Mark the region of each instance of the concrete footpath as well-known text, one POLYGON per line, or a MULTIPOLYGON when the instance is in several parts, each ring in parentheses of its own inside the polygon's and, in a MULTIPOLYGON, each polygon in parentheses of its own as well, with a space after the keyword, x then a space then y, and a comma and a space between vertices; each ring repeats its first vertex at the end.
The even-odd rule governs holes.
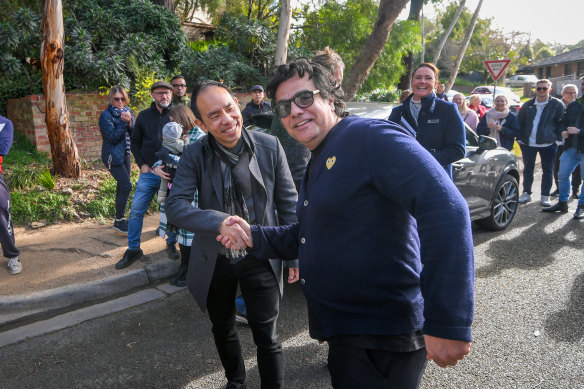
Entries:
POLYGON ((68 223, 49 226, 34 230, 22 228, 15 228, 16 243, 21 251, 20 256, 24 269, 19 275, 11 275, 6 268, 7 259, 1 260, 0 275, 0 332, 82 306, 104 301, 115 296, 120 296, 168 278, 178 271, 180 260, 169 260, 165 250, 165 241, 155 234, 160 214, 145 217, 141 246, 145 255, 126 269, 118 270, 114 268, 115 263, 120 260, 127 247, 127 237, 117 233, 111 228, 111 224, 101 224, 95 221, 85 221, 81 223, 68 223))

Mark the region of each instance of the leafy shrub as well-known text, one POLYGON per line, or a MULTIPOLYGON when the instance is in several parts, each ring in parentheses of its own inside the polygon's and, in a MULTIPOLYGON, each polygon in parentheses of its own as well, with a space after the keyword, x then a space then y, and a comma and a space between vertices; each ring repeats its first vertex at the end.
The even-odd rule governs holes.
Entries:
POLYGON ((49 170, 47 169, 46 169, 41 172, 37 174, 37 180, 40 185, 49 191, 55 188, 55 182, 49 170))
POLYGON ((375 89, 375 90, 356 95, 355 100, 357 101, 361 101, 382 102, 394 102, 398 100, 400 92, 399 90, 375 89))
POLYGON ((26 224, 32 221, 36 221, 44 219, 49 223, 59 221, 70 221, 75 219, 75 211, 70 202, 70 195, 47 191, 31 191, 24 193, 19 191, 11 193, 11 210, 14 223, 18 225, 26 224))

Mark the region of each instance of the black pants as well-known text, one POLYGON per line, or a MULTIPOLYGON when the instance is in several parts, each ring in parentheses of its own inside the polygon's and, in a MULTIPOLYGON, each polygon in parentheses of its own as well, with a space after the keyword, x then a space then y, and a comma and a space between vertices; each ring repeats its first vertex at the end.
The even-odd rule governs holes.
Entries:
POLYGON ((378 389, 415 389, 419 387, 427 362, 425 348, 410 352, 391 352, 383 350, 374 350, 354 347, 335 342, 329 344, 328 366, 331 377, 332 386, 336 389, 353 389, 357 388, 378 389))
POLYGON ((9 258, 13 258, 19 256, 19 250, 16 248, 14 235, 13 224, 11 214, 11 206, 10 195, 1 174, 0 175, 0 241, 4 257, 9 258))
MULTIPOLYGON (((559 181, 558 174, 559 172, 560 158, 563 153, 565 149, 565 145, 559 145, 556 152, 555 156, 554 165, 554 172, 553 170, 555 184, 559 191, 559 181)), ((580 169, 578 165, 572 173, 571 177, 572 193, 579 193, 580 185, 582 181, 580 169)))
POLYGON ((124 164, 109 167, 109 171, 117 182, 115 202, 116 213, 115 218, 120 219, 125 217, 125 212, 132 186, 130 179, 131 163, 129 154, 124 157, 124 164))
POLYGON ((262 389, 281 388, 283 381, 283 366, 282 347, 278 337, 276 324, 279 311, 279 304, 280 296, 278 283, 267 260, 259 260, 249 256, 235 264, 229 264, 228 259, 223 256, 218 256, 208 296, 207 308, 212 325, 212 329, 217 349, 228 381, 245 382, 245 368, 240 344, 235 325, 235 300, 238 282, 247 307, 248 320, 257 349, 257 360, 262 389))

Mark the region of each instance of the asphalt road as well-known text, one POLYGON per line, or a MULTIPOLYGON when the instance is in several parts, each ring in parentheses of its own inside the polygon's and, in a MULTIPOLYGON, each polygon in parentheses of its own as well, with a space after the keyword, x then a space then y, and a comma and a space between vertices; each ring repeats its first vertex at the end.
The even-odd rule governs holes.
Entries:
MULTIPOLYGON (((575 201, 570 202, 570 213, 561 215, 542 214, 536 201, 520 206, 520 212, 507 231, 494 233, 475 228, 476 306, 472 353, 454 368, 442 369, 430 363, 421 388, 553 388, 584 389, 584 260, 582 254, 584 243, 583 223, 572 219, 575 201)), ((212 340, 208 318, 200 312, 187 291, 183 290, 164 298, 84 322, 78 325, 0 348, 0 388, 220 388, 225 382, 212 340)), ((287 286, 281 308, 280 333, 285 347, 286 383, 288 388, 330 388, 330 382, 325 364, 327 347, 308 338, 305 304, 298 285, 287 286)), ((240 324, 240 336, 244 347, 250 388, 260 388, 250 330, 240 324)))

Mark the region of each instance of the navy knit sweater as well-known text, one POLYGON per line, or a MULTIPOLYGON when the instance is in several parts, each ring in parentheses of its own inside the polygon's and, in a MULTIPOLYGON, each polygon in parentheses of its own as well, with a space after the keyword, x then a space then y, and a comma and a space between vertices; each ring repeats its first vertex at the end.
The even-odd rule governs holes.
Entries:
POLYGON ((466 202, 438 162, 405 129, 386 120, 372 120, 351 116, 342 120, 330 131, 321 154, 309 163, 314 165, 309 185, 304 177, 297 207, 298 224, 278 227, 252 226, 254 245, 248 253, 260 258, 299 259, 301 282, 308 306, 318 321, 326 338, 338 335, 396 335, 422 330, 427 334, 443 338, 470 341, 473 310, 474 256, 469 213, 466 202))

